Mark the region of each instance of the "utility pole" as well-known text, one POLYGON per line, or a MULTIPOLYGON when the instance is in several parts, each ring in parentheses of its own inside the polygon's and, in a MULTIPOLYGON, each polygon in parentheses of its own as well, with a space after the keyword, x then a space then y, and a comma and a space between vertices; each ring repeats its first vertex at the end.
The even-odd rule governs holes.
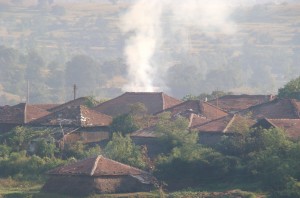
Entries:
POLYGON ((75 83, 73 86, 73 87, 74 101, 76 98, 76 93, 77 87, 75 83))

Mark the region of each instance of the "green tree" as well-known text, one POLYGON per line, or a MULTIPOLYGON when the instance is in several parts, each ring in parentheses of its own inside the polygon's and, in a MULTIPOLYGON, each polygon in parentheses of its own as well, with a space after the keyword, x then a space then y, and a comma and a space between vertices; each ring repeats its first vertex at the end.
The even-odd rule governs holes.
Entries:
POLYGON ((139 128, 135 122, 134 118, 132 114, 128 113, 129 114, 125 114, 114 117, 112 123, 110 127, 112 132, 120 132, 124 135, 130 133, 131 133, 139 129, 139 128))
POLYGON ((85 102, 85 106, 90 107, 88 108, 92 108, 98 105, 99 104, 101 103, 97 100, 96 100, 94 96, 88 96, 87 99, 89 99, 85 102))
POLYGON ((299 163, 295 163, 296 158, 294 150, 294 143, 287 138, 284 131, 280 129, 274 128, 269 129, 258 129, 252 132, 252 136, 250 141, 248 141, 249 146, 248 155, 248 160, 245 161, 247 169, 253 176, 261 181, 267 187, 272 189, 281 190, 285 188, 288 181, 290 177, 295 177, 297 172, 299 173, 298 167, 299 163))
POLYGON ((189 130, 189 123, 188 119, 185 118, 180 116, 176 118, 175 119, 175 120, 172 119, 169 113, 164 113, 160 115, 160 118, 155 130, 160 136, 162 141, 165 141, 166 143, 165 145, 170 149, 171 149, 175 147, 182 146, 187 144, 192 145, 192 144, 196 144, 198 140, 198 135, 199 134, 194 131, 189 130))
POLYGON ((35 154, 39 156, 40 157, 50 157, 50 158, 54 157, 56 150, 56 146, 53 138, 49 139, 41 139, 37 142, 35 154))
POLYGON ((300 75, 299 77, 288 82, 284 87, 279 89, 278 92, 278 97, 283 98, 289 98, 296 99, 300 100, 300 75))
POLYGON ((114 133, 112 139, 107 145, 104 150, 106 156, 117 161, 137 167, 141 168, 145 168, 146 164, 143 159, 143 156, 139 147, 134 144, 129 136, 124 136, 123 137, 121 133, 114 133))

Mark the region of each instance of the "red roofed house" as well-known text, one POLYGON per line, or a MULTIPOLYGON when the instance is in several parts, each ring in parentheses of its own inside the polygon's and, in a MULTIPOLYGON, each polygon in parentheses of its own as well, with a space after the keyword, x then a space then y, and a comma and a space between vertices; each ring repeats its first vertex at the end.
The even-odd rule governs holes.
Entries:
POLYGON ((158 114, 164 112, 170 112, 172 117, 181 116, 185 117, 190 120, 190 127, 210 121, 216 119, 226 116, 228 113, 221 109, 217 107, 206 102, 204 102, 197 100, 188 100, 190 101, 186 101, 157 113, 158 114))
POLYGON ((50 178, 43 187, 41 191, 52 193, 67 194, 77 196, 82 196, 97 193, 122 193, 129 192, 150 191, 156 182, 155 178, 147 172, 115 161, 104 157, 102 155, 95 157, 76 162, 72 164, 57 168, 48 172, 50 178))
POLYGON ((41 127, 56 128, 58 132, 64 133, 62 140, 61 138, 62 143, 70 143, 78 141, 85 143, 99 142, 108 140, 110 136, 109 127, 112 121, 112 117, 95 111, 84 106, 80 105, 81 106, 65 106, 64 108, 55 111, 45 116, 35 120, 29 123, 32 127, 41 127))
POLYGON ((32 121, 49 114, 50 113, 46 110, 35 105, 31 105, 24 103, 20 103, 20 104, 12 106, 1 106, 0 109, 0 133, 4 133, 9 131, 13 128, 17 126, 22 126, 32 121))
POLYGON ((47 109, 48 111, 53 112, 61 110, 69 106, 76 106, 85 105, 89 103, 90 99, 89 99, 86 97, 81 97, 74 100, 71 100, 65 103, 58 105, 52 107, 47 109))
MULTIPOLYGON (((189 100, 191 101, 186 101, 157 113, 158 115, 164 112, 170 112, 171 118, 175 118, 178 116, 186 117, 189 121, 189 129, 194 127, 211 121, 229 115, 226 112, 206 102, 202 102, 198 100, 189 100)), ((137 131, 131 134, 131 138, 136 145, 145 146, 147 147, 149 157, 153 158, 159 154, 162 150, 162 143, 158 139, 158 135, 155 131, 155 122, 153 126, 143 129, 137 131)))
POLYGON ((268 118, 271 119, 296 119, 300 118, 300 107, 299 102, 293 99, 275 99, 275 100, 265 103, 254 106, 240 112, 240 114, 244 115, 250 113, 253 118, 256 119, 268 118))
POLYGON ((208 103, 212 104, 230 113, 236 113, 240 111, 256 105, 265 103, 271 101, 275 99, 275 96, 271 95, 248 95, 245 94, 241 95, 226 95, 216 99, 208 101, 208 103))
POLYGON ((94 110, 114 117, 115 116, 128 113, 130 112, 130 105, 138 103, 140 103, 144 104, 147 109, 149 114, 154 114, 163 110, 169 108, 182 102, 182 101, 179 100, 165 94, 166 93, 158 92, 126 92, 120 96, 110 100, 102 103, 95 107, 94 110))
POLYGON ((283 129, 288 137, 294 140, 299 140, 300 136, 300 119, 269 119, 266 118, 259 120, 257 123, 252 126, 252 128, 256 128, 261 127, 267 129, 274 128, 278 128, 283 129))
POLYGON ((239 115, 229 115, 224 117, 202 124, 192 127, 192 129, 198 131, 199 133, 199 141, 201 144, 210 145, 212 146, 220 142, 222 138, 223 135, 229 136, 236 135, 238 130, 243 127, 251 127, 254 123, 255 121, 246 117, 243 117, 239 115))

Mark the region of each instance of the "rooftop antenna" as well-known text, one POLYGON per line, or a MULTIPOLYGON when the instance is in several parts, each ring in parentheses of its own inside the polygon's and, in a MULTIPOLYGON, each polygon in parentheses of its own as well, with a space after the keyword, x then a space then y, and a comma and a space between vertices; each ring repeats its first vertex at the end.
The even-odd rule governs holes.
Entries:
POLYGON ((73 89, 74 101, 76 98, 76 94, 77 88, 76 84, 73 85, 73 89))

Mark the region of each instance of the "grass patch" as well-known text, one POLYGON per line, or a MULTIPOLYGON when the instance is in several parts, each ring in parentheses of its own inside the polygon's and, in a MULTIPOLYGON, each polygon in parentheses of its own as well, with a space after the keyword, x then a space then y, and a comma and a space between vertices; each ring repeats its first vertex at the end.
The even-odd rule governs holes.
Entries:
POLYGON ((230 190, 232 191, 218 192, 201 192, 183 191, 171 193, 167 196, 170 198, 191 198, 195 197, 202 198, 234 198, 238 197, 243 198, 255 198, 260 197, 262 196, 257 196, 255 193, 238 190, 230 190))
POLYGON ((30 181, 21 181, 15 180, 9 177, 10 178, 1 178, 0 181, 0 197, 7 198, 7 197, 22 198, 24 197, 29 198, 33 196, 31 195, 38 193, 43 184, 30 181))

